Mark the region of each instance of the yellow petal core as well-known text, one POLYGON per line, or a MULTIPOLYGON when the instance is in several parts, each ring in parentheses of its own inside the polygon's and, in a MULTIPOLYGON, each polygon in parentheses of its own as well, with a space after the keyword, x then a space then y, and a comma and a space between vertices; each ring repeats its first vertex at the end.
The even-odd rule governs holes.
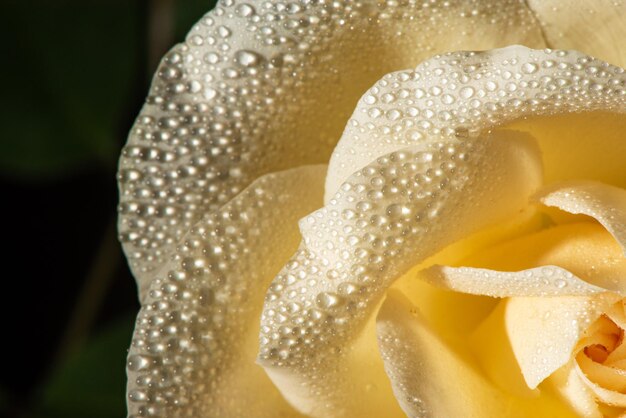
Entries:
POLYGON ((626 317, 624 313, 624 300, 618 302, 592 324, 585 333, 584 337, 579 341, 575 354, 575 368, 579 376, 586 386, 596 399, 604 416, 617 416, 624 413, 626 406, 626 344, 624 344, 624 328, 626 324, 626 317))

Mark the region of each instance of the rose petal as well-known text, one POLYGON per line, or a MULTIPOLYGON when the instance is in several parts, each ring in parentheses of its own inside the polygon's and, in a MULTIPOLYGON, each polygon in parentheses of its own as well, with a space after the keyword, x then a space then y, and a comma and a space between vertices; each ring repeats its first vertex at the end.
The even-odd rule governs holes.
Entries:
POLYGON ((297 246, 300 237, 296 220, 322 203, 324 166, 309 166, 262 177, 218 211, 203 217, 177 247, 175 258, 170 261, 152 283, 138 318, 128 359, 128 404, 130 416, 193 417, 242 417, 252 413, 256 417, 284 417, 297 415, 280 396, 260 367, 254 364, 257 349, 258 321, 266 287, 297 246))
POLYGON ((581 417, 588 418, 602 418, 603 416, 599 411, 598 406, 592 393, 586 385, 581 379, 573 358, 564 366, 550 376, 550 382, 568 403, 581 417))
POLYGON ((521 399, 506 394, 493 387, 472 365, 470 357, 453 351, 433 332, 414 307, 399 292, 390 291, 378 315, 377 323, 378 341, 388 375, 391 381, 397 398, 408 416, 413 417, 431 416, 436 417, 512 417, 528 416, 563 417, 574 415, 564 406, 556 402, 546 395, 533 399, 521 399))
POLYGON ((140 284, 142 295, 156 272, 168 261, 178 241, 203 214, 220 207, 261 174, 303 164, 326 163, 359 96, 376 80, 387 72, 414 66, 428 56, 450 50, 495 48, 517 42, 536 47, 545 47, 536 20, 523 1, 471 2, 456 0, 423 4, 412 2, 345 1, 323 2, 311 1, 286 3, 277 1, 235 2, 230 0, 221 2, 192 28, 185 42, 176 46, 165 56, 156 73, 147 102, 136 121, 120 161, 120 234, 132 269, 140 284))
POLYGON ((626 295, 626 260, 619 245, 610 233, 599 224, 581 222, 560 225, 523 236, 478 252, 466 259, 459 262, 460 266, 473 267, 467 270, 437 267, 430 271, 424 271, 425 279, 434 284, 470 292, 500 297, 507 296, 507 291, 512 296, 535 296, 543 292, 569 294, 590 291, 598 292, 599 288, 626 295), (486 281, 475 275, 485 271, 491 276, 486 281), (536 286, 524 288, 518 280, 522 280, 526 283, 534 282, 536 286), (474 277, 467 277, 468 283, 460 274, 466 271, 474 277), (535 277, 524 277, 531 272, 543 273, 535 277), (506 283, 506 289, 504 281, 515 278, 516 282, 506 283), (568 277, 568 272, 575 277, 568 277), (541 269, 550 265, 545 271, 541 269), (562 274, 567 277, 556 277, 562 274), (589 284, 584 286, 583 281, 589 284))
POLYGON ((287 398, 306 413, 324 417, 341 416, 349 411, 358 416, 365 416, 375 408, 372 393, 359 393, 361 389, 342 376, 342 369, 349 360, 351 342, 359 333, 387 287, 404 272, 447 245, 475 231, 504 219, 527 205, 529 196, 541 181, 540 160, 533 142, 527 136, 502 130, 495 136, 455 144, 424 144, 382 157, 350 178, 328 205, 303 219, 301 229, 304 239, 299 250, 270 286, 262 316, 260 362, 287 398), (294 303, 300 307, 295 311, 289 307, 294 303))
POLYGON ((442 263, 459 264, 478 251, 495 246, 520 236, 532 233, 545 228, 546 219, 544 214, 538 212, 535 207, 529 205, 521 211, 512 216, 504 222, 481 230, 448 246, 443 250, 419 264, 414 266, 405 274, 392 284, 392 288, 400 290, 413 304, 420 307, 420 312, 438 334, 448 341, 455 340, 465 345, 468 337, 496 306, 499 300, 485 296, 480 296, 450 291, 430 285, 424 280, 415 280, 430 266, 442 263))
POLYGON ((626 390, 626 370, 607 366, 596 362, 587 357, 583 352, 579 352, 576 359, 581 370, 587 377, 590 380, 598 384, 605 389, 622 393, 626 390))
POLYGON ((623 67, 626 66, 626 54, 621 40, 626 39, 626 27, 623 22, 626 14, 626 5, 623 1, 603 0, 586 1, 582 0, 571 0, 565 3, 559 0, 527 0, 528 5, 536 14, 542 26, 548 43, 553 47, 581 50, 612 63, 623 67))
POLYGON ((568 362, 577 343, 583 335, 589 324, 596 320, 609 306, 620 298, 617 294, 604 294, 591 297, 516 297, 504 300, 505 307, 503 311, 505 328, 511 348, 517 360, 527 384, 532 389, 536 388, 538 384, 568 362))
POLYGON ((530 132, 539 141, 550 180, 570 178, 576 175, 607 181, 617 179, 624 183, 622 156, 626 153, 626 147, 621 128, 626 129, 624 91, 626 76, 623 70, 575 51, 538 51, 518 46, 482 52, 456 52, 434 57, 422 63, 414 69, 387 74, 362 97, 332 156, 326 183, 325 201, 329 200, 348 176, 379 156, 413 144, 427 142, 433 133, 448 138, 457 139, 507 125, 530 132), (536 120, 546 116, 562 115, 554 121, 568 120, 556 126, 536 120), (585 119, 586 129, 568 130, 573 125, 569 119, 585 119), (591 116, 577 113, 594 112, 591 116))
POLYGON ((549 265, 515 272, 505 272, 479 268, 461 267, 457 268, 444 266, 434 266, 421 273, 419 277, 436 286, 459 292, 496 297, 525 296, 576 296, 589 295, 606 291, 607 290, 588 283, 575 276, 570 272, 558 266, 549 265))
POLYGON ((607 311, 607 314, 611 319, 614 322, 621 328, 626 330, 626 305, 622 304, 623 305, 618 305, 613 306, 611 310, 607 311))
POLYGON ((548 187, 537 194, 537 199, 547 206, 553 206, 574 214, 583 214, 593 217, 609 231, 622 246, 626 255, 626 190, 621 188, 597 182, 579 180, 562 183, 548 187))
POLYGON ((575 366, 579 376, 594 395, 598 401, 609 405, 622 408, 626 408, 626 394, 621 393, 604 388, 592 381, 580 367, 577 361, 575 366))
POLYGON ((463 343, 470 348, 483 372, 493 383, 503 391, 510 394, 526 398, 536 397, 541 393, 537 388, 529 389, 517 359, 512 349, 507 331, 506 314, 507 303, 499 300, 497 306, 491 312, 473 331, 463 343))
MULTIPOLYGON (((439 280, 438 284, 445 285, 452 280, 453 287, 461 290, 496 296, 527 296, 548 291, 558 294, 560 286, 564 292, 571 292, 565 286, 561 286, 555 274, 560 272, 552 266, 557 266, 592 284, 582 288, 598 291, 597 286, 624 290, 626 263, 619 246, 608 232, 599 225, 590 223, 578 223, 558 226, 522 237, 475 254, 465 262, 481 269, 456 269, 436 267, 424 272, 428 281, 439 280), (519 282, 503 283, 505 279, 529 280, 523 273, 508 273, 504 271, 486 271, 490 276, 488 280, 479 278, 469 284, 462 281, 466 277, 460 274, 466 271, 470 273, 483 272, 485 268, 514 270, 535 269, 541 273, 537 281, 548 280, 544 286, 524 288, 519 282), (433 274, 447 274, 442 278, 427 277, 433 274), (448 276, 451 271, 455 277, 448 276)), ((473 338, 475 346, 487 337, 500 342, 476 352, 483 366, 491 378, 500 385, 518 393, 524 393, 516 379, 511 359, 516 358, 528 387, 533 389, 544 379, 567 362, 587 326, 609 308, 610 302, 619 299, 619 294, 605 294, 593 297, 515 297, 503 302, 480 327, 473 338)), ((572 278, 574 286, 582 286, 582 280, 572 278)))

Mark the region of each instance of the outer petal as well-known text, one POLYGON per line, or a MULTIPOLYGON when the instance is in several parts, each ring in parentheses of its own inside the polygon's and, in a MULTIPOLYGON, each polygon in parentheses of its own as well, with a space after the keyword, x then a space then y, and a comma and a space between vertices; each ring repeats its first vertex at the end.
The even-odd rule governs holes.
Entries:
POLYGON ((369 416, 376 408, 372 393, 363 393, 341 374, 351 355, 350 347, 387 287, 404 272, 449 244, 472 232, 499 221, 526 206, 529 196, 541 181, 541 169, 536 147, 525 135, 502 131, 497 137, 465 142, 454 145, 444 143, 419 146, 382 157, 350 178, 327 206, 302 220, 301 228, 304 239, 300 249, 270 286, 262 318, 260 362, 288 399, 306 413, 324 417, 345 416, 348 411, 359 416, 369 416))
POLYGON ((242 2, 223 0, 190 31, 185 42, 175 47, 165 56, 154 78, 149 97, 136 122, 120 161, 120 230, 124 248, 143 294, 154 274, 168 261, 178 241, 203 214, 222 205, 261 174, 309 163, 326 163, 359 96, 376 80, 387 72, 414 66, 428 56, 450 50, 495 48, 517 42, 536 47, 545 47, 534 18, 522 0, 504 0, 497 3, 459 0, 423 3, 338 0, 333 2, 317 1, 286 2, 253 0, 242 2))
POLYGON ((325 200, 329 200, 348 176, 379 156, 416 143, 426 142, 433 135, 461 139, 503 126, 530 132, 540 143, 549 181, 578 176, 626 185, 623 173, 623 156, 626 152, 626 143, 624 139, 626 103, 624 70, 594 59, 575 51, 538 51, 518 46, 483 52, 456 52, 434 57, 420 64, 415 69, 388 74, 372 87, 361 99, 332 157, 327 178, 325 200), (580 116, 580 112, 597 112, 580 116))
POLYGON ((585 181, 572 181, 551 186, 537 194, 537 198, 544 204, 548 206, 554 206, 571 213, 588 215, 599 221, 615 238, 619 242, 626 253, 626 190, 621 188, 597 182, 585 181))
POLYGON ((184 238, 177 249, 175 257, 152 283, 144 305, 139 314, 128 359, 128 405, 131 416, 238 418, 252 414, 256 417, 285 417, 297 415, 286 403, 255 361, 259 319, 265 288, 296 247, 300 237, 297 228, 297 219, 320 205, 322 200, 324 166, 309 166, 266 176, 258 180, 218 211, 202 218, 184 238))
POLYGON ((626 51, 623 46, 623 41, 626 37, 626 28, 624 21, 626 14, 626 3, 621 0, 596 0, 592 1, 578 0, 570 0, 566 2, 559 0, 527 0, 528 5, 536 14, 542 26, 547 41, 551 47, 581 50, 619 66, 626 67, 626 51))
POLYGON ((453 351, 442 342, 417 312, 416 308, 397 292, 390 292, 378 315, 377 324, 379 346, 396 395, 404 410, 411 417, 526 417, 530 416, 561 417, 575 416, 572 412, 545 395, 535 399, 520 399, 501 392, 489 383, 472 365, 471 359, 465 352, 465 357, 453 351))

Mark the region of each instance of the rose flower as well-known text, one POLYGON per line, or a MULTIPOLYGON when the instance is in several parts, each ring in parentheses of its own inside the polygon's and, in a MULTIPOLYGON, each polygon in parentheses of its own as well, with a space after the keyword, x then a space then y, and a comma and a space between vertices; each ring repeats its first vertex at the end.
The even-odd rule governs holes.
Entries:
POLYGON ((146 103, 133 128, 120 160, 120 237, 140 291, 141 308, 127 359, 129 417, 518 417, 619 416, 626 413, 626 316, 622 299, 626 291, 626 79, 625 66, 626 5, 621 1, 347 1, 304 0, 291 2, 223 0, 191 30, 185 42, 174 47, 161 62, 146 103))

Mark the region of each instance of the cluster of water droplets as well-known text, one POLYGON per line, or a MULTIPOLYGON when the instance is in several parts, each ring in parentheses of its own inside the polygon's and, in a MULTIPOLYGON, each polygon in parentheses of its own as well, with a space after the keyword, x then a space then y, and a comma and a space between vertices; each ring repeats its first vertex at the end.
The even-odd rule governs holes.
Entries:
MULTIPOLYGON (((347 405, 340 395, 350 382, 342 382, 342 358, 350 352, 350 345, 386 289, 399 275, 445 246, 499 218, 504 213, 524 205, 525 199, 539 185, 539 166, 528 162, 537 156, 519 144, 528 137, 511 134, 511 138, 496 140, 431 143, 382 156, 350 177, 325 207, 304 218, 299 225, 304 239, 301 247, 268 289, 262 318, 260 361, 272 376, 272 370, 279 369, 280 373, 306 385, 303 390, 336 413, 347 405), (501 205, 488 204, 484 197, 489 194, 501 205), (331 375, 333 382, 332 388, 325 383, 331 375), (505 185, 516 190, 515 197, 505 185)), ((294 391, 292 383, 285 392, 294 391)))
POLYGON ((327 193, 333 193, 344 178, 367 162, 381 154, 426 141, 428 137, 441 137, 463 139, 474 137, 485 131, 525 117, 599 110, 607 112, 623 112, 626 99, 626 87, 623 69, 592 58, 575 51, 532 51, 518 46, 480 53, 470 52, 456 52, 434 57, 422 63, 414 70, 391 73, 379 80, 361 99, 332 157, 327 184, 327 193))
MULTIPOLYGON (((263 365, 283 370, 306 382, 313 397, 323 394, 323 382, 327 375, 314 365, 321 363, 340 364, 338 353, 344 353, 383 292, 392 281, 420 260, 419 256, 443 244, 440 224, 455 225, 457 233, 473 222, 458 220, 485 196, 480 190, 465 191, 463 196, 471 196, 472 203, 456 199, 464 181, 473 186, 481 182, 493 193, 503 192, 493 182, 508 180, 500 175, 484 175, 472 169, 465 174, 467 156, 482 153, 476 149, 465 152, 464 147, 477 147, 486 132, 506 122, 533 115, 546 115, 587 111, 625 112, 625 71, 576 52, 544 50, 531 51, 520 46, 480 53, 462 52, 436 56, 414 69, 387 75, 363 96, 333 156, 327 179, 327 205, 301 222, 303 245, 269 289, 262 321, 260 358, 263 365), (445 210, 447 202, 458 211, 453 215, 445 210), (430 144, 438 152, 425 152, 424 144, 430 144), (445 200, 452 195, 454 204, 445 200), (412 146, 421 152, 409 152, 412 146), (375 164, 363 164, 374 159, 375 164), (447 137, 449 142, 438 142, 447 137)), ((555 271, 535 272, 550 283, 538 292, 556 292, 573 281, 566 274, 550 282, 545 276, 555 271)), ((493 167, 504 160, 501 156, 493 156, 487 163, 493 167)), ((584 292, 572 285, 572 292, 584 292)))
MULTIPOLYGON (((312 162, 326 162, 358 98, 381 75, 399 68, 411 68, 427 56, 448 50, 487 49, 516 42, 545 47, 530 11, 519 1, 503 1, 498 6, 462 1, 311 1, 289 2, 223 0, 192 29, 184 43, 173 48, 160 64, 147 101, 131 133, 120 162, 120 233, 130 264, 141 285, 144 306, 140 314, 128 364, 130 411, 137 416, 203 416, 222 396, 220 375, 233 355, 223 344, 231 344, 247 318, 243 302, 251 290, 242 280, 255 280, 235 268, 243 254, 250 254, 254 241, 245 232, 266 201, 263 193, 242 196, 245 205, 223 206, 261 174, 312 162)), ((364 96, 344 135, 356 144, 340 147, 329 177, 338 183, 329 189, 330 204, 303 221, 305 243, 271 286, 263 319, 261 359, 272 366, 293 365, 314 383, 304 389, 322 395, 325 371, 320 363, 305 360, 319 347, 334 355, 342 351, 392 278, 407 268, 409 262, 393 264, 429 230, 428 221, 442 217, 448 191, 476 187, 470 155, 475 144, 440 142, 442 136, 457 141, 510 118, 541 112, 588 110, 594 107, 611 110, 624 104, 622 70, 579 55, 575 64, 566 53, 545 51, 526 61, 497 62, 507 68, 488 70, 492 65, 484 56, 465 53, 434 58, 418 70, 390 74, 364 96), (401 147, 430 143, 428 150, 398 151, 401 147), (352 153, 362 154, 364 161, 354 162, 352 153), (368 137, 381 148, 366 145, 368 137)), ((236 414, 246 405, 229 404, 236 414)), ((451 206, 474 205, 471 199, 451 206)))
MULTIPOLYGON (((315 166, 262 177, 218 211, 203 216, 177 246, 176 255, 152 281, 137 320, 127 364, 129 417, 231 417, 246 416, 259 394, 246 392, 244 383, 256 378, 267 379, 253 361, 257 345, 257 335, 254 324, 258 323, 265 288, 297 246, 299 238, 297 220, 321 204, 325 166, 315 166), (241 364, 251 346, 248 364, 241 364)), ((271 409, 267 416, 273 416, 287 405, 276 401, 279 393, 263 390, 265 406, 269 401, 271 409)), ((264 416, 259 406, 255 416, 264 416)))
POLYGON ((203 213, 221 206, 261 174, 309 163, 326 163, 359 96, 378 78, 389 71, 411 67, 432 54, 448 50, 493 48, 521 40, 535 46, 542 46, 532 15, 521 2, 512 0, 501 2, 498 7, 460 0, 441 2, 405 0, 384 2, 365 0, 336 0, 331 2, 316 0, 284 2, 223 0, 193 27, 184 43, 176 46, 163 58, 152 84, 149 97, 134 126, 120 160, 119 182, 121 191, 120 218, 120 235, 134 274, 140 281, 143 295, 152 276, 171 255, 177 242, 203 213), (503 27, 512 28, 503 36, 494 36, 503 27))

